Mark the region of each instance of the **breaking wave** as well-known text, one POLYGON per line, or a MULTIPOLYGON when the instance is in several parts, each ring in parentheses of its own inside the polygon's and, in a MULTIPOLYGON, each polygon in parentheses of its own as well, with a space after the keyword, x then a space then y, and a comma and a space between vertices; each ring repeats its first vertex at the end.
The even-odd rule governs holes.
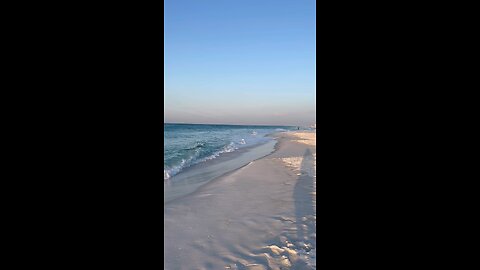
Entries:
POLYGON ((224 146, 221 150, 215 151, 214 153, 202 158, 199 158, 200 154, 199 148, 195 148, 195 153, 186 159, 181 160, 180 164, 164 169, 164 180, 166 180, 177 174, 182 170, 196 164, 217 158, 224 153, 229 153, 234 151, 240 148, 234 142, 230 142, 229 144, 224 146))
POLYGON ((279 130, 288 130, 288 127, 278 126, 239 126, 217 125, 172 124, 166 124, 164 127, 164 181, 171 178, 190 166, 203 162, 217 158, 223 154, 233 152, 240 148, 252 146, 264 143, 272 139, 265 136, 279 130))

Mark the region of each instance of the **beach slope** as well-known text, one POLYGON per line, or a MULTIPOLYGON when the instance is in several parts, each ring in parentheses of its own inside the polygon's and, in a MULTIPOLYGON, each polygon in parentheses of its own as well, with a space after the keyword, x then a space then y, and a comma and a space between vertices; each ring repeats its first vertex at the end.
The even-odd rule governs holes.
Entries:
POLYGON ((241 168, 214 180, 188 196, 165 204, 164 223, 165 236, 164 241, 165 269, 316 269, 316 211, 315 207, 316 189, 316 147, 315 132, 302 131, 278 133, 276 151, 241 168))

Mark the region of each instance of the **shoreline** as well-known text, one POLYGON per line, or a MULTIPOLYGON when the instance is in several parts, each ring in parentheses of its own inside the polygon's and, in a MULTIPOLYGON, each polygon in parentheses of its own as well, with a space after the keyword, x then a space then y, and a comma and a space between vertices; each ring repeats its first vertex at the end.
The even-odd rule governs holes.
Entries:
POLYGON ((203 186, 220 177, 222 177, 243 167, 254 161, 271 154, 271 152, 275 151, 276 140, 272 140, 267 142, 242 148, 230 153, 226 153, 218 158, 206 161, 205 163, 199 163, 185 169, 182 173, 177 175, 172 179, 167 179, 164 183, 164 205, 173 201, 178 200, 190 195, 195 192, 203 186))
POLYGON ((293 268, 316 269, 316 233, 315 229, 316 217, 315 201, 316 191, 316 152, 315 131, 288 131, 269 135, 276 138, 273 152, 249 162, 241 167, 215 178, 184 197, 164 205, 165 243, 165 269, 288 269, 293 268))
POLYGON ((281 138, 282 134, 296 131, 290 131, 278 131, 265 135, 265 137, 273 139, 271 141, 241 148, 229 153, 225 153, 217 158, 209 160, 205 162, 199 163, 186 168, 180 173, 168 179, 164 179, 164 204, 170 203, 171 201, 178 200, 191 194, 203 186, 218 178, 229 174, 259 159, 269 156, 278 150, 279 138, 281 138), (219 166, 225 162, 236 163, 236 165, 232 165, 229 169, 209 177, 202 176, 189 187, 181 182, 188 182, 188 178, 196 177, 199 175, 205 174, 204 171, 213 170, 212 166, 219 166), (171 186, 181 186, 182 191, 171 190, 171 186), (268 149, 261 149, 274 142, 271 151, 268 149), (249 154, 251 157, 247 160, 241 156, 249 154), (182 193, 178 195, 177 193, 182 193))

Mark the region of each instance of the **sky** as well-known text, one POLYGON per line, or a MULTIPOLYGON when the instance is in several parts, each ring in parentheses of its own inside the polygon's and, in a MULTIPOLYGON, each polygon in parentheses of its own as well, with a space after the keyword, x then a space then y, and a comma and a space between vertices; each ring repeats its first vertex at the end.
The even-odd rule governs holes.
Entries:
POLYGON ((316 99, 316 29, 315 0, 165 0, 164 17, 164 82, 164 106, 165 110, 164 123, 256 124, 261 125, 308 125, 315 123, 316 99))

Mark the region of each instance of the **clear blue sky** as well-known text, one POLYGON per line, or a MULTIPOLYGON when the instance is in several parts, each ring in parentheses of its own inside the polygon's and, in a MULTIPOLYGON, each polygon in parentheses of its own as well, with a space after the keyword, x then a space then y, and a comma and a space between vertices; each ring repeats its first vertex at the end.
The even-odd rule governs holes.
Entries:
POLYGON ((315 0, 165 0, 165 47, 165 87, 164 92, 165 122, 251 124, 296 125, 306 125, 315 122, 316 60, 316 7, 315 0))

